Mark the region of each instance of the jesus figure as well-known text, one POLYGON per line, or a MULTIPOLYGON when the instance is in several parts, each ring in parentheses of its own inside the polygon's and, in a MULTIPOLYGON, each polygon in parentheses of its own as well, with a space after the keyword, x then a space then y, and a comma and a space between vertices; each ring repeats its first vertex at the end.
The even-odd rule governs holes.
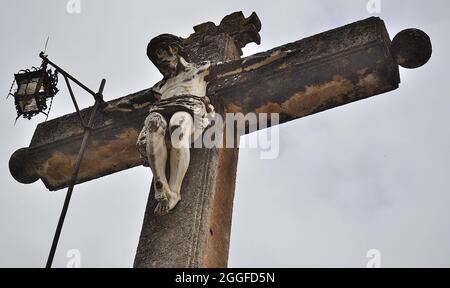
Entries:
POLYGON ((158 203, 154 211, 157 215, 164 215, 174 208, 181 199, 181 186, 190 162, 190 145, 201 132, 209 123, 207 114, 214 111, 214 107, 210 103, 206 93, 207 83, 205 79, 209 72, 210 64, 206 63, 202 65, 193 64, 188 62, 183 52, 183 42, 181 38, 168 34, 162 34, 152 39, 149 43, 147 49, 147 56, 165 77, 152 88, 158 101, 151 106, 143 128, 138 138, 137 147, 140 153, 148 162, 154 177, 155 198, 158 203), (170 160, 170 173, 168 180, 166 176, 166 162, 170 160))

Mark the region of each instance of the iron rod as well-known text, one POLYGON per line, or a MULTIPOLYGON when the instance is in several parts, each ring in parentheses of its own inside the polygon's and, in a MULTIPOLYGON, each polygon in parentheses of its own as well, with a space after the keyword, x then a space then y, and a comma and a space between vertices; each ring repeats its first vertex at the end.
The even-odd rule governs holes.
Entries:
MULTIPOLYGON (((78 155, 76 160, 74 172, 71 179, 60 216, 52 243, 52 244, 45 268, 51 268, 64 222, 68 209, 71 198, 81 165, 82 160, 87 147, 88 141, 91 135, 93 127, 95 115, 99 107, 103 103, 102 95, 106 80, 102 79, 98 93, 93 94, 96 100, 91 112, 89 121, 87 127, 84 127, 85 131, 84 132, 83 138, 78 155)), ((56 68, 60 70, 60 68, 50 62, 48 62, 56 68)), ((79 85, 83 88, 83 86, 79 85)))
POLYGON ((74 106, 79 117, 79 119, 81 123, 82 127, 86 127, 86 125, 79 108, 76 100, 72 89, 69 81, 66 75, 63 75, 67 86, 74 106))
POLYGON ((39 56, 47 63, 51 65, 59 71, 59 72, 67 77, 78 85, 89 93, 95 97, 97 97, 97 93, 94 92, 71 75, 67 72, 51 61, 48 58, 43 52, 40 52, 39 56))

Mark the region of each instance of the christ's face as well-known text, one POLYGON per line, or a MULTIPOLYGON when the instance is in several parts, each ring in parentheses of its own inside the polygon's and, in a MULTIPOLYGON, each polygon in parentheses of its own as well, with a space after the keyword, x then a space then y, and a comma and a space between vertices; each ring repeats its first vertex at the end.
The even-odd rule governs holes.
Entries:
POLYGON ((176 73, 179 60, 178 52, 178 48, 173 46, 168 46, 167 48, 163 47, 156 49, 155 53, 156 63, 159 69, 164 75, 165 76, 174 76, 176 73))

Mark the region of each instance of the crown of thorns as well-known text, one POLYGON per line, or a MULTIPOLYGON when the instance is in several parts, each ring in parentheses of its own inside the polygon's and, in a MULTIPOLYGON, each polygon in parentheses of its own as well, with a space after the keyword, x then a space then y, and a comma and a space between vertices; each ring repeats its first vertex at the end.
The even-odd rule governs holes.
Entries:
POLYGON ((177 36, 170 34, 162 34, 158 36, 157 36, 150 41, 147 47, 147 55, 150 60, 154 63, 155 63, 156 55, 156 50, 159 48, 166 48, 170 46, 174 46, 177 47, 180 55, 183 56, 183 39, 177 36))

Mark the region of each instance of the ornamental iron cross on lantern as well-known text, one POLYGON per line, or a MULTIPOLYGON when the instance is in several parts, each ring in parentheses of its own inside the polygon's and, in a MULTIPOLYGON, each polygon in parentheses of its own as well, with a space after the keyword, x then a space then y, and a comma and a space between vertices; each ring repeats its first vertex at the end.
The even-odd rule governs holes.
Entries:
MULTIPOLYGON (((279 123, 283 123, 397 89, 400 83, 399 66, 414 68, 424 65, 431 56, 431 41, 425 33, 416 29, 403 30, 391 41, 384 23, 381 19, 373 17, 241 59, 243 47, 252 42, 260 43, 261 22, 255 12, 246 19, 240 11, 224 17, 219 25, 209 22, 194 27, 194 33, 187 38, 159 38, 174 44, 166 51, 157 49, 151 45, 149 56, 165 77, 163 81, 148 89, 108 102, 105 108, 98 111, 93 120, 94 132, 88 143, 76 182, 81 183, 133 167, 147 164, 135 146, 144 123, 150 132, 151 123, 161 123, 155 130, 172 123, 148 120, 149 110, 163 113, 172 104, 163 99, 168 90, 182 88, 183 82, 173 80, 182 72, 170 69, 172 56, 179 55, 177 65, 183 64, 183 73, 192 72, 195 78, 206 70, 204 91, 211 102, 189 100, 188 104, 198 103, 202 109, 211 103, 216 113, 223 116, 227 113, 253 113, 257 115, 276 113, 279 117, 279 123), (175 84, 169 89, 169 83, 175 84)), ((165 216, 159 217, 154 213, 161 200, 154 197, 156 183, 152 184, 134 264, 135 267, 226 267, 227 263, 238 152, 238 148, 213 148, 190 149, 190 162, 181 187, 182 200, 165 216)), ((28 147, 20 149, 13 154, 10 161, 10 171, 14 178, 21 183, 29 183, 41 179, 49 190, 59 190, 69 185, 78 149, 82 140, 83 129, 74 113, 39 124, 28 147)), ((89 113, 93 108, 86 108, 80 113, 89 113)), ((146 142, 145 148, 152 146, 146 142)))

